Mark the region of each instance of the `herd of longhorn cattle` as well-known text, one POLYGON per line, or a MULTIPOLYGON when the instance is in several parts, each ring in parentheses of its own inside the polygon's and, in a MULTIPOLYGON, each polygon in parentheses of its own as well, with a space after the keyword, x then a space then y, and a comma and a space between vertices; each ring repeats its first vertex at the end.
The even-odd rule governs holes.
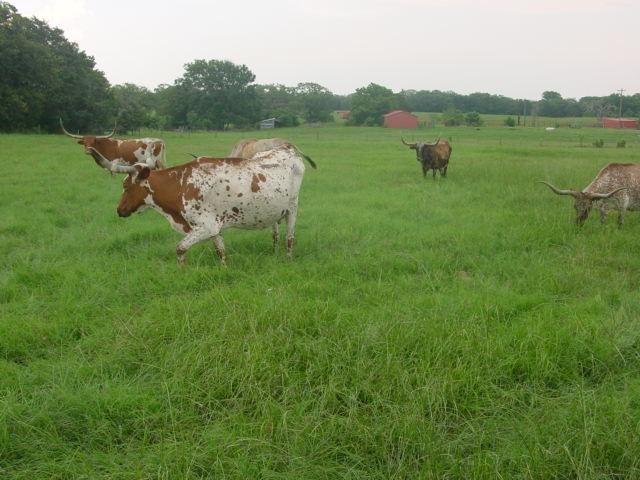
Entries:
POLYGON ((98 165, 113 173, 127 174, 123 182, 123 191, 117 210, 119 216, 126 217, 149 208, 155 209, 166 218, 174 229, 185 235, 176 248, 178 262, 183 265, 188 249, 194 245, 212 239, 222 264, 226 265, 224 243, 221 233, 225 228, 255 229, 272 228, 273 247, 275 252, 279 238, 279 224, 285 218, 287 227, 287 255, 291 256, 294 242, 299 192, 305 170, 303 158, 315 169, 315 162, 291 143, 283 139, 244 140, 235 145, 229 157, 196 157, 192 162, 165 168, 165 143, 159 139, 120 140, 111 138, 116 130, 105 136, 83 136, 70 134, 60 121, 63 132, 85 146, 85 153, 92 156, 98 165))
MULTIPOLYGON (((242 140, 233 147, 228 157, 195 157, 191 162, 167 168, 165 162, 166 147, 163 139, 153 138, 124 140, 112 138, 116 130, 105 136, 82 136, 69 133, 60 118, 60 126, 66 135, 77 140, 98 165, 113 173, 127 174, 123 182, 123 191, 117 210, 118 216, 125 217, 148 208, 155 209, 166 218, 174 229, 185 235, 176 248, 178 263, 183 264, 190 246, 212 239, 222 264, 226 265, 224 244, 221 232, 227 228, 256 229, 272 228, 273 250, 277 249, 280 222, 285 218, 287 227, 287 255, 291 256, 294 242, 299 192, 305 170, 303 159, 316 169, 314 161, 293 144, 283 139, 242 140)), ((598 206, 603 224, 610 210, 618 210, 618 224, 623 225, 625 210, 640 210, 640 164, 622 164, 612 163, 605 166, 588 186, 581 191, 559 189, 550 183, 543 181, 555 194, 573 196, 577 225, 583 225, 593 206, 598 206)), ((432 169, 434 180, 437 172, 445 178, 452 149, 448 141, 439 138, 433 143, 408 143, 401 137, 402 143, 415 151, 424 176, 432 169)))

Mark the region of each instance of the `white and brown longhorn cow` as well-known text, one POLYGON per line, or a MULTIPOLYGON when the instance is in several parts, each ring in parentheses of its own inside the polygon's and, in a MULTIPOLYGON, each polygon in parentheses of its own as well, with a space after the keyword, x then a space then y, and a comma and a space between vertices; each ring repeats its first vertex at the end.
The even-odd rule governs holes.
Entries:
POLYGON ((116 128, 108 135, 104 136, 75 135, 68 132, 65 128, 60 118, 60 125, 64 133, 68 136, 77 140, 77 143, 84 146, 85 153, 92 156, 98 165, 103 166, 104 158, 108 161, 110 165, 132 165, 138 163, 143 163, 151 169, 165 168, 165 144, 163 140, 156 138, 149 138, 125 140, 110 138, 114 135, 116 128), (98 152, 102 158, 100 158, 96 152, 98 152))
POLYGON ((272 138, 268 139, 248 139, 242 140, 236 143, 227 157, 234 158, 246 158, 244 159, 252 158, 256 153, 273 149, 285 144, 291 143, 286 140, 278 138, 272 138))
POLYGON ((640 210, 640 164, 629 164, 611 163, 602 168, 590 184, 581 191, 559 189, 548 182, 543 181, 539 182, 545 184, 555 193, 559 195, 568 195, 574 197, 574 208, 576 212, 576 223, 580 226, 584 224, 595 202, 600 212, 601 222, 605 224, 609 210, 618 210, 618 224, 623 225, 625 210, 640 210))
POLYGON ((272 138, 268 139, 247 139, 237 142, 233 147, 228 157, 229 158, 240 158, 249 159, 254 157, 258 153, 274 149, 283 145, 287 145, 295 149, 298 154, 308 161, 313 168, 316 168, 314 161, 296 146, 287 140, 279 138, 272 138))
POLYGON ((152 170, 144 164, 110 166, 106 159, 102 160, 104 166, 114 172, 128 174, 123 183, 124 189, 117 211, 122 218, 147 208, 153 208, 164 216, 175 230, 186 235, 178 244, 176 250, 179 263, 184 263, 186 254, 190 246, 213 238, 220 261, 225 264, 224 242, 221 233, 225 228, 259 229, 271 227, 274 251, 278 241, 280 220, 287 218, 287 254, 291 256, 298 206, 298 196, 305 169, 304 164, 295 147, 287 144, 274 149, 256 154, 252 159, 200 157, 188 163, 161 170, 152 170))

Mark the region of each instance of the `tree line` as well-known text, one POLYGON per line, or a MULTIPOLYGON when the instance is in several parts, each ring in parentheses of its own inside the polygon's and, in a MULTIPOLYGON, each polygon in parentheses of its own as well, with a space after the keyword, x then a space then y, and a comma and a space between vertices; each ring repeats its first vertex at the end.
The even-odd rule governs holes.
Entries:
MULTIPOLYGON (((69 128, 78 131, 103 130, 116 119, 121 130, 132 131, 145 127, 159 129, 222 130, 233 128, 253 128, 260 119, 276 118, 278 126, 296 126, 302 123, 332 122, 334 110, 350 110, 348 125, 381 125, 384 114, 396 109, 430 112, 472 112, 476 114, 535 115, 554 117, 617 115, 619 102, 617 93, 603 97, 563 98, 558 92, 546 91, 538 101, 519 99, 485 93, 460 94, 435 90, 405 90, 395 93, 390 89, 373 83, 358 89, 350 95, 337 95, 317 83, 300 83, 295 86, 256 84, 253 72, 246 66, 222 60, 195 60, 185 65, 183 74, 171 84, 160 85, 154 91, 134 84, 110 85, 103 73, 96 68, 95 60, 66 38, 62 30, 50 27, 45 21, 20 15, 13 5, 0 0, 0 131, 58 131, 58 118, 62 117, 69 128)), ((640 117, 640 94, 624 97, 623 116, 640 117)))

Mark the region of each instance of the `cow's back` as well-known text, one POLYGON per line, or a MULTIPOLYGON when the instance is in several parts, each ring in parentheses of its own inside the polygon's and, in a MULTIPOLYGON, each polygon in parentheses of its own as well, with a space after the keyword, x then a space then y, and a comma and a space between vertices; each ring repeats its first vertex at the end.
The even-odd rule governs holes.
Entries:
POLYGON ((622 198, 628 198, 629 209, 634 210, 640 209, 640 164, 626 163, 610 163, 601 169, 595 179, 582 191, 590 193, 600 193, 605 194, 621 187, 627 188, 615 194, 611 197, 611 201, 622 198))
POLYGON ((256 228, 264 228, 280 220, 297 203, 299 191, 304 171, 304 165, 293 148, 286 146, 259 153, 251 159, 226 159, 215 161, 202 162, 192 169, 186 181, 191 188, 192 193, 189 198, 184 200, 185 216, 191 224, 205 223, 213 221, 219 222, 222 228, 234 227, 251 229, 256 228))
POLYGON ((259 139, 261 140, 253 139, 243 140, 234 145, 228 157, 240 158, 250 159, 258 153, 271 150, 280 146, 289 144, 289 142, 283 139, 277 138, 270 139, 259 139))

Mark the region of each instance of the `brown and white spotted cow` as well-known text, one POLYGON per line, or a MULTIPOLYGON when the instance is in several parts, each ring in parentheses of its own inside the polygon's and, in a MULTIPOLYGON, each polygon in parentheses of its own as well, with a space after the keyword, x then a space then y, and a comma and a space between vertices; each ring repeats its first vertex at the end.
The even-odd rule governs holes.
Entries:
POLYGON ((569 190, 562 190, 545 181, 538 182, 545 184, 555 193, 559 195, 568 195, 574 197, 574 208, 576 212, 576 222, 580 227, 586 221, 594 204, 599 208, 601 222, 605 224, 609 210, 618 210, 618 224, 623 225, 625 210, 640 210, 640 164, 628 164, 612 163, 603 167, 591 183, 581 191, 569 190))
POLYGON ((126 140, 114 139, 110 138, 114 135, 116 128, 109 135, 103 136, 87 136, 75 135, 67 132, 60 118, 60 124, 63 131, 66 135, 77 140, 79 144, 84 145, 85 153, 92 156, 98 165, 103 166, 103 159, 106 159, 110 165, 132 165, 138 163, 143 163, 151 169, 165 168, 165 145, 163 140, 156 138, 149 138, 126 140), (100 158, 96 152, 98 152, 102 158, 100 158))
MULTIPOLYGON (((175 230, 186 235, 176 248, 179 263, 183 264, 188 249, 196 244, 213 238, 220 261, 225 264, 224 242, 221 233, 225 228, 259 229, 271 227, 274 251, 278 242, 280 221, 285 217, 287 222, 287 252, 291 257, 298 206, 298 196, 305 169, 304 164, 295 147, 287 144, 271 150, 257 153, 252 159, 200 157, 188 163, 161 170, 152 170, 144 164, 129 166, 119 165, 110 169, 115 172, 128 174, 123 183, 124 189, 117 211, 121 217, 127 217, 133 213, 148 208, 153 208, 164 216, 175 230)), ((105 168, 109 167, 105 158, 105 168)))

